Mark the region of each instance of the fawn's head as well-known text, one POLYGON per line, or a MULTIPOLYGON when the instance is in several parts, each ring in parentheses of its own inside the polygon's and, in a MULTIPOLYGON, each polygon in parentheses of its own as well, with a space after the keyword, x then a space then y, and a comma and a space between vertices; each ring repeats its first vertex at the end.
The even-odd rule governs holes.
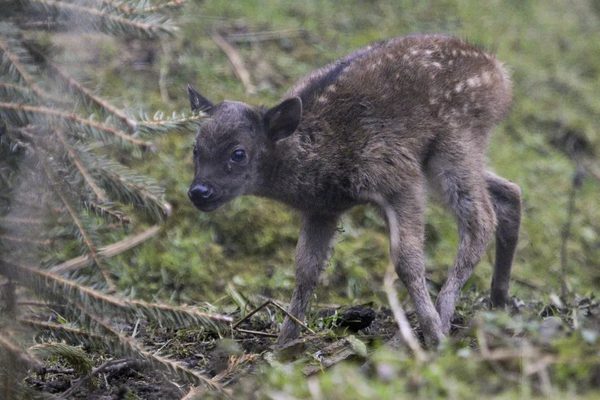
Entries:
POLYGON ((261 178, 260 174, 266 162, 272 158, 276 142, 290 136, 298 127, 302 114, 302 104, 300 99, 296 97, 285 100, 273 108, 267 109, 252 106, 241 102, 225 101, 216 105, 189 86, 188 90, 192 111, 202 111, 208 115, 207 120, 199 127, 194 146, 194 158, 195 174, 188 193, 190 199, 197 208, 203 211, 212 211, 238 196, 254 191, 261 178))

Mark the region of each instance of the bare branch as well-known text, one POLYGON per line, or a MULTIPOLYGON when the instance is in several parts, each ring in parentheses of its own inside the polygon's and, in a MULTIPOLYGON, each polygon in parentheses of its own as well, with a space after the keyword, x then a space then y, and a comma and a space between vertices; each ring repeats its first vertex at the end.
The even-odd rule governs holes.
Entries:
POLYGON ((397 277, 392 264, 390 263, 384 278, 384 288, 387 294, 388 300, 401 334, 403 341, 413 353, 419 362, 423 362, 428 358, 415 337, 411 327, 400 303, 398 300, 398 296, 394 286, 394 283, 397 277))

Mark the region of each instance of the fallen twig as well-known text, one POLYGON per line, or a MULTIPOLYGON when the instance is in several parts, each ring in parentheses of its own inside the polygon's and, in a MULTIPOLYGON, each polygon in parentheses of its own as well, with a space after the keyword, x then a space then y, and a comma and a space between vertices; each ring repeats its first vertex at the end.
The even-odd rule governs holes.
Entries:
POLYGON ((388 299, 391 308, 395 319, 399 327, 399 330, 404 343, 405 343, 413 353, 419 362, 423 362, 428 358, 415 337, 411 327, 400 303, 398 299, 397 293, 394 287, 394 283, 396 278, 396 274, 392 264, 390 263, 384 279, 384 286, 388 299))
POLYGON ((277 335, 259 331, 249 330, 238 328, 235 329, 235 330, 241 333, 251 334, 253 335, 269 337, 276 338, 279 336, 277 335))
POLYGON ((267 31, 240 33, 229 34, 227 38, 229 41, 237 43, 244 42, 258 42, 283 39, 292 38, 305 35, 307 31, 303 29, 290 29, 288 30, 267 31))
POLYGON ((67 398, 75 392, 82 384, 86 382, 94 376, 104 371, 109 367, 115 365, 122 364, 121 368, 126 367, 134 361, 123 359, 118 359, 116 360, 111 360, 107 361, 96 368, 89 374, 79 379, 73 383, 70 389, 60 395, 61 398, 67 398))
POLYGON ((235 73, 244 85, 248 94, 256 94, 256 89, 251 80, 250 75, 248 71, 245 67, 243 62, 239 54, 235 48, 221 36, 216 32, 211 35, 216 44, 221 48, 228 58, 234 68, 235 73))
MULTIPOLYGON (((315 334, 315 332, 305 324, 290 313, 284 308, 280 305, 274 301, 269 299, 261 305, 249 313, 243 318, 233 325, 233 329, 241 332, 245 331, 238 328, 239 325, 247 320, 253 315, 259 311, 263 308, 269 305, 273 305, 280 310, 287 316, 306 330, 312 334, 315 334)), ((247 333, 254 332, 252 333, 257 334, 256 331, 247 331, 246 329, 247 333)), ((263 336, 267 336, 264 333, 263 336)), ((276 337, 276 335, 273 336, 276 337)))

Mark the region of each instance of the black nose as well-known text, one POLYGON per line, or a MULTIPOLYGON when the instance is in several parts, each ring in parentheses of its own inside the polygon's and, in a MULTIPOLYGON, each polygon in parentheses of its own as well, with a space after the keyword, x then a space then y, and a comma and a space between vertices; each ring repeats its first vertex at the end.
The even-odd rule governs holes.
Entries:
POLYGON ((198 198, 207 199, 211 196, 213 192, 212 189, 206 186, 200 185, 195 185, 189 190, 188 195, 191 199, 198 198))

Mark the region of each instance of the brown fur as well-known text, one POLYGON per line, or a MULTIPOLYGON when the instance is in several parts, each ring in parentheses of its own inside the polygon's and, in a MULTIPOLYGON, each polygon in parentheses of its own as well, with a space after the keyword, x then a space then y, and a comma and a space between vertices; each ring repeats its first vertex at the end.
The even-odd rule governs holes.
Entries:
MULTIPOLYGON (((360 50, 311 74, 288 92, 283 102, 269 110, 229 101, 215 105, 189 87, 192 109, 205 109, 211 118, 200 129, 196 140, 195 175, 189 196, 200 210, 210 211, 239 195, 248 194, 273 198, 302 211, 303 221, 296 253, 296 286, 289 310, 302 320, 326 259, 340 214, 358 204, 372 203, 383 211, 390 230, 391 256, 399 276, 410 294, 427 342, 434 345, 448 332, 460 290, 481 258, 496 228, 497 253, 492 288, 492 302, 499 307, 509 301, 509 277, 518 237, 521 214, 519 187, 485 169, 485 152, 491 127, 506 117, 511 99, 510 81, 500 62, 478 48, 455 38, 437 35, 420 35, 391 39, 360 50), (428 188, 433 188, 456 215, 460 240, 456 260, 434 306, 426 287, 424 253, 424 218, 428 188), (244 151, 244 160, 238 161, 232 153, 244 151)), ((284 343, 299 336, 299 328, 291 319, 285 319, 278 342, 284 343)))

